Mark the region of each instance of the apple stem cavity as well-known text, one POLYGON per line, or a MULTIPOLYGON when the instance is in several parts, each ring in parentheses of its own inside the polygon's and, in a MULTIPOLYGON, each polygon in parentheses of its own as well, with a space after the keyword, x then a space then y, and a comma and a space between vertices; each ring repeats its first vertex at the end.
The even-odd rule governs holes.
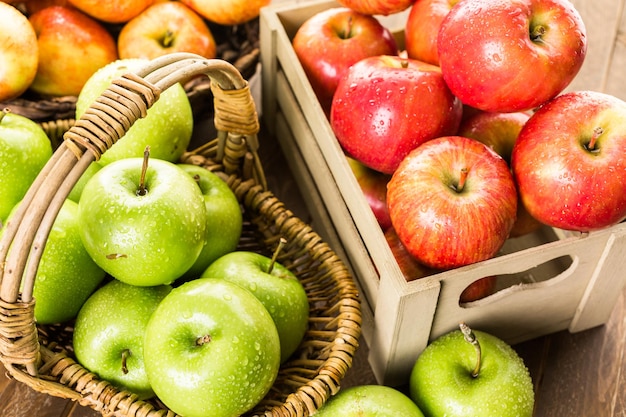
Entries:
POLYGON ((342 31, 343 32, 338 33, 340 38, 343 39, 348 39, 352 37, 353 23, 353 18, 350 16, 348 19, 346 30, 342 31))
POLYGON ((161 39, 161 44, 164 48, 168 48, 172 46, 175 37, 173 32, 172 31, 168 29, 165 33, 161 39))
POLYGON ((466 341, 474 346, 476 354, 476 363, 471 375, 473 378, 477 378, 480 372, 482 357, 481 347, 475 335, 471 329, 468 325, 464 323, 460 323, 459 326, 465 340, 466 341))
POLYGON ((140 196, 144 196, 148 193, 147 192, 145 185, 145 178, 148 167, 148 164, 150 152, 150 146, 146 146, 145 150, 144 151, 144 155, 141 174, 140 179, 139 190, 138 188, 137 195, 140 196))
POLYGON ((272 256, 270 264, 266 273, 271 274, 272 271, 276 262, 278 256, 287 242, 285 238, 281 237, 275 250, 272 256))
POLYGON ((209 334, 198 337, 196 340, 196 346, 202 346, 211 342, 212 340, 212 339, 211 335, 207 335, 209 334))
POLYGON ((597 141, 597 140, 604 132, 603 128, 598 126, 598 127, 594 128, 593 133, 591 137, 589 142, 586 145, 586 149, 593 152, 593 151, 597 151, 596 145, 597 141))
POLYGON ((124 349, 126 350, 122 351, 122 359, 121 357, 122 363, 122 370, 123 374, 128 374, 129 371, 128 370, 127 363, 128 359, 131 355, 131 353, 130 349, 124 349))
POLYGON ((546 32, 546 27, 543 25, 537 24, 539 25, 535 25, 531 26, 530 37, 531 41, 534 42, 541 42, 543 41, 543 37, 546 32))

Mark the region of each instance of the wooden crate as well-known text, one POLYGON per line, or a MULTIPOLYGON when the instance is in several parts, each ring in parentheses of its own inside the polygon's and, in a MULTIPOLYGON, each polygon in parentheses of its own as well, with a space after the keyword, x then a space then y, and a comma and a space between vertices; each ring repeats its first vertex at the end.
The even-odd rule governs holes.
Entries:
MULTIPOLYGON (((576 332, 603 324, 608 318, 626 279, 622 272, 626 266, 626 223, 588 234, 567 232, 546 227, 533 234, 507 241, 501 253, 493 259, 434 275, 407 283, 401 272, 367 203, 291 46, 291 40, 300 25, 316 12, 338 5, 333 1, 316 0, 274 4, 261 12, 261 48, 263 116, 267 126, 280 142, 307 202, 317 230, 352 269, 358 280, 363 301, 363 332, 370 351, 369 360, 378 382, 389 385, 406 384, 414 361, 429 341, 457 327, 460 321, 497 335, 512 344, 565 329, 576 332), (468 305, 460 305, 458 300, 463 289, 478 279, 497 274, 500 292, 468 305)), ((597 83, 596 69, 583 69, 572 89, 609 87, 610 82, 597 83)), ((395 33, 401 43, 405 13, 396 16, 381 17, 381 21, 395 33)), ((612 14, 606 8, 593 7, 596 18, 608 19, 612 14)), ((618 59, 604 59, 604 65, 614 64, 618 59)), ((594 56, 596 45, 592 42, 589 56, 594 56)), ((605 53, 613 54, 618 48, 605 48, 605 53)), ((613 71, 616 76, 624 77, 619 71, 613 71)), ((613 22, 618 13, 613 9, 613 22)))

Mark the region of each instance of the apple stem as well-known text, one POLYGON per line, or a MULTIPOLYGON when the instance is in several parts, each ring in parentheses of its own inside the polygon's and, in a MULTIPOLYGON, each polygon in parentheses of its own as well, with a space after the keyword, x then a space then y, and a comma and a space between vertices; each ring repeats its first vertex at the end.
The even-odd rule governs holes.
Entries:
POLYGON ((270 264, 267 271, 265 271, 269 274, 272 272, 278 256, 287 242, 285 238, 281 237, 277 246, 272 256, 270 264))
POLYGON ((148 164, 150 152, 150 146, 146 146, 145 150, 144 151, 144 155, 141 174, 140 179, 139 189, 137 192, 137 196, 142 196, 146 195, 147 192, 145 186, 145 178, 148 167, 148 164))
POLYGON ((594 128, 593 133, 587 146, 586 146, 588 150, 592 151, 596 150, 596 143, 599 136, 603 134, 604 131, 603 131, 602 127, 598 127, 594 128))
POLYGON ((199 346, 201 346, 210 343, 212 340, 211 336, 207 334, 197 338, 196 341, 196 345, 199 346))
POLYGON ((3 108, 1 112, 0 113, 0 123, 3 120, 4 116, 8 113, 10 113, 10 109, 8 108, 3 108))
POLYGON ((131 356, 131 352, 129 349, 125 349, 122 353, 122 370, 123 374, 127 374, 128 372, 127 361, 130 356, 131 356))
POLYGON ((475 367, 471 374, 472 377, 474 378, 478 377, 480 371, 481 365, 482 355, 481 348, 480 344, 476 338, 475 335, 469 326, 462 322, 459 325, 461 331, 464 337, 465 341, 473 345, 475 349, 477 358, 475 367))
POLYGON ((468 169, 464 167, 460 171, 460 176, 458 182, 456 186, 452 186, 453 189, 459 193, 463 191, 468 175, 468 169))
POLYGON ((345 31, 340 34, 340 37, 343 39, 348 39, 352 37, 353 19, 351 16, 348 19, 347 27, 345 31))

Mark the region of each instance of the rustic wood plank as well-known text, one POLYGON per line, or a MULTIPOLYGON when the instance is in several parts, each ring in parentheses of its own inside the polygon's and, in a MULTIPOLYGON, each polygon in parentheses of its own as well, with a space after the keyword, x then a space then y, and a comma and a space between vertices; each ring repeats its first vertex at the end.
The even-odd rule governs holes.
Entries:
POLYGON ((63 416, 68 405, 69 400, 54 397, 41 393, 35 391, 24 384, 11 380, 4 388, 0 396, 0 416, 5 417, 56 417, 63 416))
POLYGON ((516 348, 529 367, 535 383, 537 404, 534 417, 556 417, 580 415, 586 416, 621 417, 626 416, 626 402, 624 398, 626 392, 625 359, 626 326, 624 318, 626 314, 626 292, 623 292, 610 319, 605 325, 582 332, 573 334, 565 331, 521 344, 516 348))
POLYGON ((582 17, 586 27, 588 46, 587 54, 581 70, 567 89, 568 91, 577 90, 587 90, 604 91, 606 87, 606 78, 612 55, 620 14, 624 0, 608 0, 602 1, 572 0, 573 4, 582 17))
POLYGON ((623 70, 626 68, 626 0, 622 0, 621 18, 621 22, 616 36, 612 58, 608 69, 605 92, 616 96, 626 101, 626 71, 623 70))

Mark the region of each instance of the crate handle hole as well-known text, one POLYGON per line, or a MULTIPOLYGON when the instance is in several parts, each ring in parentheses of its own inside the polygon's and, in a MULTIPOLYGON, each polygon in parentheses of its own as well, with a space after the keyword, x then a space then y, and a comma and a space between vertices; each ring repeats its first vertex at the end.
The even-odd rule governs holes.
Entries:
POLYGON ((573 270, 575 267, 574 259, 568 255, 564 255, 545 262, 526 270, 517 273, 496 275, 483 277, 476 280, 469 284, 461 293, 459 297, 459 306, 462 308, 469 308, 481 306, 506 296, 511 293, 533 287, 553 285, 570 275, 567 271, 573 270))

